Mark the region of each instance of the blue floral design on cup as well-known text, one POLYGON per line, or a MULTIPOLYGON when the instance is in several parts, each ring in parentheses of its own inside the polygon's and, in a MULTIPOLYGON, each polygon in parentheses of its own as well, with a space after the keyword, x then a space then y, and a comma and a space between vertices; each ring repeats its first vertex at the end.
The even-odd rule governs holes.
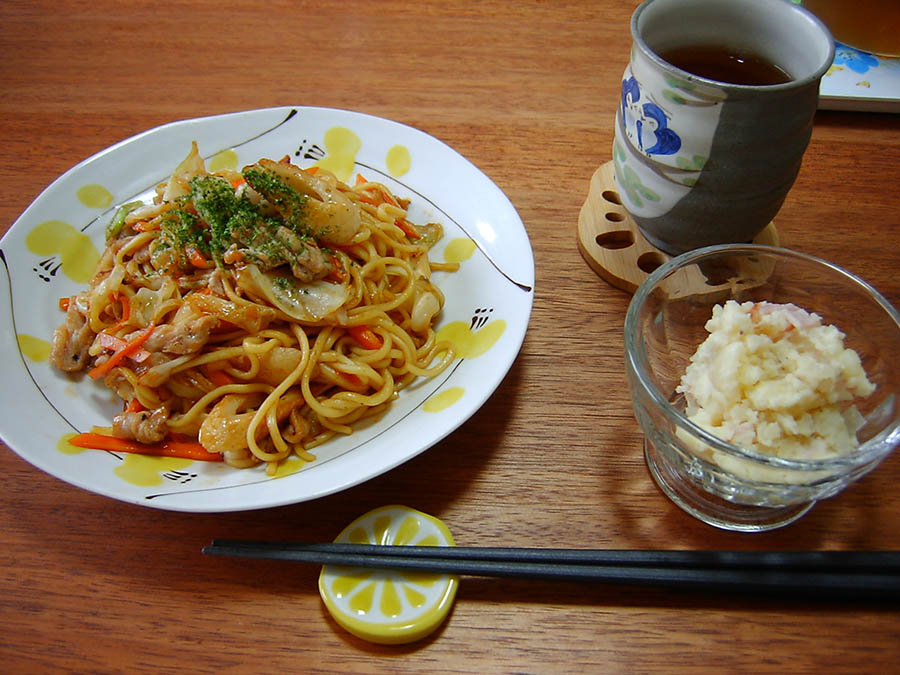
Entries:
POLYGON ((640 85, 633 76, 623 80, 622 85, 621 106, 622 116, 628 135, 633 137, 640 149, 648 155, 675 155, 681 147, 681 139, 675 131, 668 127, 668 119, 664 110, 652 101, 642 102, 640 85))

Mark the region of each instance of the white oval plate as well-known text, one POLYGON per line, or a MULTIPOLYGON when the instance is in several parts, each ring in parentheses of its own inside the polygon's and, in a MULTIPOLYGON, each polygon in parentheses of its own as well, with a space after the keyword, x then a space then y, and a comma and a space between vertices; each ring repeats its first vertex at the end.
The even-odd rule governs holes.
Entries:
POLYGON ((533 303, 534 261, 528 235, 513 205, 490 179, 453 149, 423 132, 395 122, 349 111, 306 107, 278 107, 177 122, 139 134, 85 160, 58 178, 28 207, 0 241, 0 316, 9 317, 0 329, 1 438, 29 463, 68 483, 122 501, 169 510, 203 512, 247 510, 301 502, 346 489, 385 472, 414 457, 448 435, 479 409, 506 375, 522 345, 533 303), (447 298, 438 326, 464 321, 464 355, 435 380, 421 380, 407 388, 384 416, 346 437, 335 438, 315 450, 316 462, 287 464, 281 477, 268 478, 261 467, 241 470, 220 464, 92 451, 75 452, 60 439, 95 425, 107 426, 119 407, 101 383, 69 376, 50 366, 46 356, 53 331, 64 319, 57 302, 87 285, 66 275, 75 271, 71 251, 85 235, 101 252, 104 228, 117 205, 149 194, 185 156, 195 139, 209 167, 221 162, 241 167, 264 157, 278 159, 289 154, 300 167, 321 162, 349 181, 359 173, 390 186, 397 195, 411 199, 410 216, 414 222, 440 221, 446 234, 430 253, 433 260, 463 257, 458 273, 436 273, 435 280, 447 298), (50 239, 33 233, 53 227, 64 235, 50 239))

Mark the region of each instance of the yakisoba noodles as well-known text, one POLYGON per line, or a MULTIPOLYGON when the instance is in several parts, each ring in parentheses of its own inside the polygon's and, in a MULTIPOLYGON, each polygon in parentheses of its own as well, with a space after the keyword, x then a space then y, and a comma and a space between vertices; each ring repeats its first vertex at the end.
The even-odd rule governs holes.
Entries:
POLYGON ((235 468, 267 463, 270 473, 290 454, 312 461, 309 450, 337 434, 349 434, 359 420, 380 414, 412 380, 439 374, 455 357, 451 343, 437 341, 433 326, 445 299, 430 279, 433 270, 454 271, 457 266, 429 261, 428 250, 443 235, 440 224, 415 225, 407 219, 407 200, 397 198, 383 185, 358 176, 352 188, 321 168, 300 169, 289 162, 264 160, 243 169, 208 172, 195 144, 150 204, 135 202, 121 206, 107 227, 106 246, 88 289, 60 302, 67 316, 54 335, 51 362, 64 371, 87 371, 123 399, 123 411, 114 417, 111 428, 95 429, 71 441, 85 447, 222 459, 235 468))

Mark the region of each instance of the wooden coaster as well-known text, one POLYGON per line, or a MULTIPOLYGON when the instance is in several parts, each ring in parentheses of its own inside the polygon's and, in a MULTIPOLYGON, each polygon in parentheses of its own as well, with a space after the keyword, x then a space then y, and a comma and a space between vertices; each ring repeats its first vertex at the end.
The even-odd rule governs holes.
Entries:
MULTIPOLYGON (((650 244, 622 205, 615 178, 614 163, 609 161, 597 169, 592 176, 588 196, 579 214, 578 231, 578 244, 580 252, 590 267, 611 285, 631 293, 656 269, 672 257, 650 244)), ((777 246, 780 240, 773 221, 754 239, 753 243, 777 246)), ((703 287, 707 290, 711 290, 710 280, 702 276, 697 269, 687 270, 689 276, 694 273, 697 278, 684 278, 685 289, 703 287)))

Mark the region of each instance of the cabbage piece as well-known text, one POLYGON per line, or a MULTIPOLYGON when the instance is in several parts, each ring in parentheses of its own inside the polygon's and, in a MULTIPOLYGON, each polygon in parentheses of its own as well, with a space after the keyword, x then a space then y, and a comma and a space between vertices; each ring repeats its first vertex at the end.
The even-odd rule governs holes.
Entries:
POLYGON ((274 306, 295 320, 311 322, 318 321, 339 309, 348 298, 348 291, 344 286, 321 280, 305 283, 301 283, 289 273, 281 273, 277 271, 263 272, 255 265, 248 265, 240 270, 237 274, 238 285, 247 292, 266 299, 274 306))
POLYGON ((163 277, 159 288, 155 290, 149 287, 141 287, 130 300, 130 308, 133 321, 142 326, 148 326, 157 314, 158 310, 166 303, 176 296, 178 289, 176 283, 169 277, 163 277))

